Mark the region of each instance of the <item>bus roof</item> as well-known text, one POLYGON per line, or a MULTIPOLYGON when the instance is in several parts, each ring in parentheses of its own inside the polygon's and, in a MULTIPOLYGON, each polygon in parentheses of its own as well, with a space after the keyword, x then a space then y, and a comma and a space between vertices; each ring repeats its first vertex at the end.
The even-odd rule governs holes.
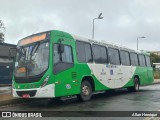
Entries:
POLYGON ((146 55, 150 55, 151 54, 146 51, 142 50, 135 50, 128 48, 128 47, 113 43, 109 42, 105 40, 101 40, 101 41, 90 39, 83 37, 77 35, 71 34, 75 40, 77 40, 92 43, 90 44, 95 44, 93 43, 100 45, 110 47, 117 48, 123 50, 129 51, 130 52, 141 53, 146 55))
POLYGON ((105 40, 101 40, 101 41, 90 39, 83 37, 73 34, 70 34, 70 33, 58 30, 49 30, 51 31, 47 31, 34 34, 31 35, 26 37, 26 38, 21 39, 19 42, 23 41, 22 40, 32 36, 44 33, 51 32, 58 32, 58 34, 61 34, 61 32, 64 36, 64 33, 69 34, 76 40, 87 42, 93 44, 95 43, 96 44, 108 47, 111 47, 119 49, 124 50, 131 52, 140 53, 147 55, 150 55, 150 53, 146 51, 142 50, 135 50, 128 48, 128 47, 113 43, 109 42, 105 40))

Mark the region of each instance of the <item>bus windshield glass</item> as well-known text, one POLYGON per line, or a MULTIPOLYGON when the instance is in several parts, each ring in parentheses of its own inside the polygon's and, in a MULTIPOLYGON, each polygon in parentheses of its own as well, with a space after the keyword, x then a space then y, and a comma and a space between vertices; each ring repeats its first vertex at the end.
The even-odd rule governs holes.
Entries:
POLYGON ((30 77, 38 75, 46 71, 48 67, 49 55, 49 42, 34 42, 36 43, 28 44, 25 46, 19 46, 17 52, 15 64, 15 77, 30 77))

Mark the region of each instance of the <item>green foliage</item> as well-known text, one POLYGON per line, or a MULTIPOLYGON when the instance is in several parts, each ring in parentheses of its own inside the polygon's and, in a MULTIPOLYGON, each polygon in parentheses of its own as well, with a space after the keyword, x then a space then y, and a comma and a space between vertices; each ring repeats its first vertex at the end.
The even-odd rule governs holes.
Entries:
POLYGON ((160 79, 160 70, 154 70, 154 78, 156 79, 160 79))
POLYGON ((3 22, 2 21, 1 19, 0 22, 0 43, 3 43, 4 41, 4 33, 6 29, 3 22))
POLYGON ((160 56, 157 55, 153 53, 151 53, 151 58, 153 63, 160 63, 160 56))
POLYGON ((2 33, 0 33, 0 43, 3 43, 4 41, 4 34, 2 33))

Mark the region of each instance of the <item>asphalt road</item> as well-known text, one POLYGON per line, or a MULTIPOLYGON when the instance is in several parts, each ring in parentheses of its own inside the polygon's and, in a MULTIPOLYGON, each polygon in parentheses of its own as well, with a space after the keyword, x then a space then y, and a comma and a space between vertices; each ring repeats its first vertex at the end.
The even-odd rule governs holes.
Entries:
MULTIPOLYGON (((41 100, 41 101, 28 104, 17 104, 8 106, 4 106, 0 107, 0 111, 54 111, 103 111, 156 111, 160 110, 160 84, 154 84, 156 85, 144 86, 141 87, 139 92, 131 93, 124 89, 122 90, 118 90, 115 92, 110 92, 102 93, 94 95, 91 101, 87 102, 80 102, 75 98, 71 99, 63 100, 59 102, 55 101, 51 101, 47 99, 45 100, 41 100)), ((99 119, 103 119, 102 117, 100 118, 96 117, 92 118, 87 117, 87 119, 92 119, 90 120, 99 119)), ((134 119, 147 119, 145 118, 131 118, 134 119)), ((86 114, 81 113, 84 118, 86 114)), ((112 119, 121 119, 119 118, 109 118, 112 119)), ((78 119, 82 119, 82 117, 80 118, 75 118, 78 119)), ((120 118, 123 119, 129 119, 127 118, 120 118)), ((61 119, 59 117, 55 119, 61 119)), ((72 116, 70 119, 74 119, 72 116)), ((47 119, 52 119, 51 117, 47 119)))

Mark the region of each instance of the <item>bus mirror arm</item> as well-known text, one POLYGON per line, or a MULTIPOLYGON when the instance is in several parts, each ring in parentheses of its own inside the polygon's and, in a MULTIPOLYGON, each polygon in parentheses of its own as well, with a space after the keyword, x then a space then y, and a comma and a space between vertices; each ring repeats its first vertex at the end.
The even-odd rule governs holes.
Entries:
POLYGON ((58 53, 60 53, 60 54, 64 52, 64 45, 60 43, 62 43, 62 41, 65 41, 63 40, 65 39, 61 38, 57 41, 59 42, 58 47, 58 53))
POLYGON ((63 44, 59 44, 58 47, 58 51, 59 53, 63 53, 64 51, 64 45, 63 44))

